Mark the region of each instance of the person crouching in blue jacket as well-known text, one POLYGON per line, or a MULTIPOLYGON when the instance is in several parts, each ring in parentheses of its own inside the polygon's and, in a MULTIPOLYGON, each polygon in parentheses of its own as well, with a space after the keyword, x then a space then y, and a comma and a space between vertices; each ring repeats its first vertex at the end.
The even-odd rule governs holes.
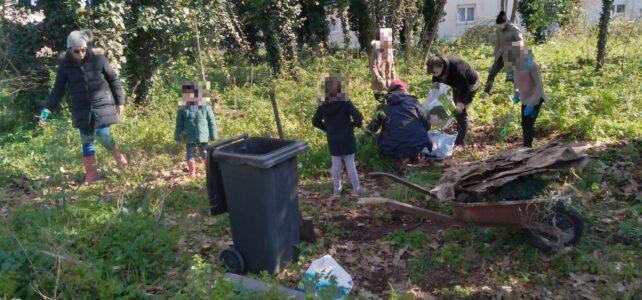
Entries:
POLYGON ((393 80, 388 88, 389 93, 386 97, 386 103, 379 106, 372 121, 368 126, 368 130, 374 133, 381 129, 380 133, 377 137, 377 144, 382 154, 395 158, 398 169, 402 169, 407 161, 419 162, 421 152, 426 146, 431 152, 432 148, 432 143, 426 132, 430 129, 430 124, 423 108, 416 97, 407 93, 408 89, 408 85, 404 82, 400 80, 393 80))
POLYGON ((362 125, 362 115, 342 90, 341 82, 337 76, 330 76, 325 79, 325 96, 318 107, 312 120, 312 124, 326 133, 329 148, 332 159, 332 167, 331 172, 334 188, 334 197, 340 196, 342 188, 342 184, 341 175, 344 162, 352 185, 352 195, 357 196, 363 192, 357 173, 354 157, 357 150, 356 140, 353 132, 355 127, 359 129, 362 125))
POLYGON ((182 87, 182 97, 179 103, 179 107, 177 111, 175 137, 176 142, 181 142, 186 143, 186 158, 188 165, 190 177, 196 177, 196 148, 198 144, 200 156, 205 165, 207 158, 207 152, 206 148, 208 141, 218 139, 216 122, 212 107, 210 105, 210 82, 185 82, 182 87))

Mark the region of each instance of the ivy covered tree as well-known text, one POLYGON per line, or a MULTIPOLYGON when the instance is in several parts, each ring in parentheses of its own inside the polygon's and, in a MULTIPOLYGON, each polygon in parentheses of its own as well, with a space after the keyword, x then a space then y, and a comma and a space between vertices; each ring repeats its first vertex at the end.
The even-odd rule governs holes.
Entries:
POLYGON ((423 12, 425 25, 422 31, 421 42, 425 53, 424 62, 428 59, 431 54, 431 49, 433 41, 436 39, 438 32, 438 28, 442 18, 445 14, 444 10, 447 0, 428 0, 424 3, 423 12))
POLYGON ((330 0, 300 0, 301 9, 298 17, 302 22, 302 26, 299 27, 297 31, 299 37, 298 42, 301 44, 306 44, 314 48, 319 45, 326 48, 329 34, 328 23, 328 17, 327 10, 333 8, 330 0))
POLYGON ((394 45, 400 45, 401 41, 401 33, 404 26, 404 19, 406 10, 409 6, 413 7, 413 0, 389 0, 384 3, 385 13, 381 27, 391 28, 393 33, 393 41, 394 45))
POLYGON ((440 11, 440 5, 443 1, 445 6, 445 1, 435 0, 424 0, 421 11, 423 18, 423 26, 421 30, 420 46, 425 49, 431 41, 429 41, 433 35, 433 31, 438 28, 438 24, 443 16, 443 7, 440 11))
POLYGON ((350 29, 349 16, 349 12, 350 0, 337 0, 336 9, 336 13, 339 17, 341 24, 342 32, 344 39, 344 47, 349 48, 352 42, 352 38, 350 29))
POLYGON ((356 32, 361 51, 368 51, 370 46, 370 41, 374 35, 374 29, 376 25, 373 22, 372 24, 370 16, 368 13, 368 4, 367 0, 350 0, 348 8, 349 19, 350 29, 356 32))
POLYGON ((300 12, 300 5, 294 0, 271 0, 268 8, 269 16, 266 30, 267 34, 266 46, 268 53, 268 60, 276 73, 282 72, 282 65, 284 60, 289 61, 296 61, 297 55, 297 47, 295 31, 300 26, 300 22, 296 17, 300 12))
POLYGON ((607 49, 608 33, 608 28, 610 20, 611 14, 611 8, 613 4, 614 0, 602 0, 602 10, 600 18, 598 38, 597 47, 596 70, 599 70, 604 67, 605 63, 607 49))
POLYGON ((87 8, 88 19, 89 27, 94 34, 94 45, 106 49, 112 65, 114 69, 120 70, 126 62, 125 49, 127 45, 127 33, 126 20, 131 14, 130 7, 126 0, 112 0, 108 1, 102 0, 94 0, 87 8))
POLYGON ((297 38, 296 33, 301 25, 301 21, 298 17, 301 12, 301 6, 298 0, 247 0, 245 1, 239 1, 239 11, 243 13, 241 17, 243 26, 254 51, 259 48, 260 43, 264 43, 267 54, 267 59, 274 73, 279 74, 283 71, 285 61, 295 61, 297 57, 297 38))
POLYGON ((401 8, 403 27, 400 33, 400 38, 401 44, 404 46, 406 57, 407 60, 414 46, 414 33, 417 26, 419 22, 423 8, 424 2, 423 0, 403 0, 404 2, 401 8))
POLYGON ((137 102, 142 102, 148 95, 158 74, 159 67, 181 57, 186 57, 194 63, 203 56, 207 58, 213 57, 218 64, 224 64, 218 54, 220 48, 247 50, 248 46, 235 14, 235 7, 227 0, 200 1, 194 0, 178 0, 174 1, 162 0, 116 0, 112 1, 102 0, 93 0, 87 10, 87 17, 96 37, 96 45, 105 48, 108 52, 113 65, 117 68, 121 66, 126 79, 129 93, 134 94, 137 102), (201 47, 204 53, 199 52, 196 41, 198 36, 201 47))

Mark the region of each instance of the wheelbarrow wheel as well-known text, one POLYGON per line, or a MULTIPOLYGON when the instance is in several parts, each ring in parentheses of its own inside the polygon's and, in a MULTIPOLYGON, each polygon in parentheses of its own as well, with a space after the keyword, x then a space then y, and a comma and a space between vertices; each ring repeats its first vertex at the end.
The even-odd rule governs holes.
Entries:
POLYGON ((579 242, 583 232, 584 226, 584 221, 580 215, 575 209, 566 207, 562 205, 556 205, 540 222, 536 222, 528 226, 528 240, 531 245, 545 252, 549 252, 570 246, 575 245, 579 242))
POLYGON ((228 272, 238 274, 243 274, 245 271, 245 262, 240 252, 238 252, 232 245, 219 253, 219 258, 228 272))

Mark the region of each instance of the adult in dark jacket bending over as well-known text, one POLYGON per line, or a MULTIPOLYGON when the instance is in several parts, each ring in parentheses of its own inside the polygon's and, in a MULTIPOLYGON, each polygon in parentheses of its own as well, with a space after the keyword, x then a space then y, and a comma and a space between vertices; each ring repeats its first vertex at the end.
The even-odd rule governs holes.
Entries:
POLYGON ((381 129, 381 133, 377 136, 377 144, 381 152, 396 159, 400 168, 406 159, 410 159, 414 161, 418 160, 419 155, 424 148, 432 149, 432 143, 426 132, 430 129, 430 124, 423 108, 420 104, 416 97, 407 93, 408 85, 404 82, 400 80, 394 80, 390 85, 386 103, 379 106, 372 121, 368 126, 369 130, 374 133, 381 129))
POLYGON ((433 84, 441 83, 445 83, 453 88, 453 97, 456 105, 455 118, 457 121, 457 128, 458 134, 454 144, 464 147, 468 126, 467 110, 481 84, 479 74, 472 66, 465 61, 458 58, 438 55, 428 60, 427 65, 428 73, 433 75, 432 80, 433 84))
POLYGON ((354 136, 354 127, 360 128, 362 125, 362 115, 350 101, 342 90, 341 81, 336 77, 332 76, 325 79, 325 96, 320 105, 317 109, 312 120, 312 124, 326 133, 329 148, 332 159, 332 167, 331 171, 333 180, 334 190, 334 197, 340 196, 342 188, 341 173, 344 163, 352 185, 352 195, 356 196, 363 191, 358 178, 354 157, 357 149, 356 140, 354 136))
POLYGON ((120 152, 109 131, 109 126, 118 122, 118 115, 124 108, 125 100, 120 80, 106 58, 102 49, 93 49, 87 45, 90 40, 90 33, 86 31, 73 31, 67 38, 67 51, 65 56, 59 63, 54 86, 52 91, 43 104, 44 107, 39 116, 41 124, 45 124, 51 110, 58 106, 67 88, 69 91, 71 112, 74 127, 79 129, 82 143, 85 176, 82 184, 88 184, 97 177, 96 171, 95 148, 94 143, 95 139, 111 153, 116 161, 119 168, 127 168, 127 161, 124 155, 120 152))

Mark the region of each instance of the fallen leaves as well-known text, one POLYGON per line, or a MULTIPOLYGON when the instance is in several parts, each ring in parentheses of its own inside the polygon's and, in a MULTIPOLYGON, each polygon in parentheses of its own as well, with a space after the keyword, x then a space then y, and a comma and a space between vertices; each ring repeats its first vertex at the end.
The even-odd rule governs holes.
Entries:
POLYGON ((606 282, 607 278, 602 275, 595 275, 586 273, 582 274, 569 273, 569 280, 564 283, 566 287, 573 291, 573 294, 580 296, 581 299, 597 300, 602 299, 596 295, 595 284, 590 284, 588 283, 606 282))
MULTIPOLYGON (((391 263, 395 266, 401 266, 401 257, 405 254, 408 249, 408 245, 406 245, 397 252, 393 259, 393 263, 391 263)), ((405 267, 405 264, 404 265, 405 267)))

